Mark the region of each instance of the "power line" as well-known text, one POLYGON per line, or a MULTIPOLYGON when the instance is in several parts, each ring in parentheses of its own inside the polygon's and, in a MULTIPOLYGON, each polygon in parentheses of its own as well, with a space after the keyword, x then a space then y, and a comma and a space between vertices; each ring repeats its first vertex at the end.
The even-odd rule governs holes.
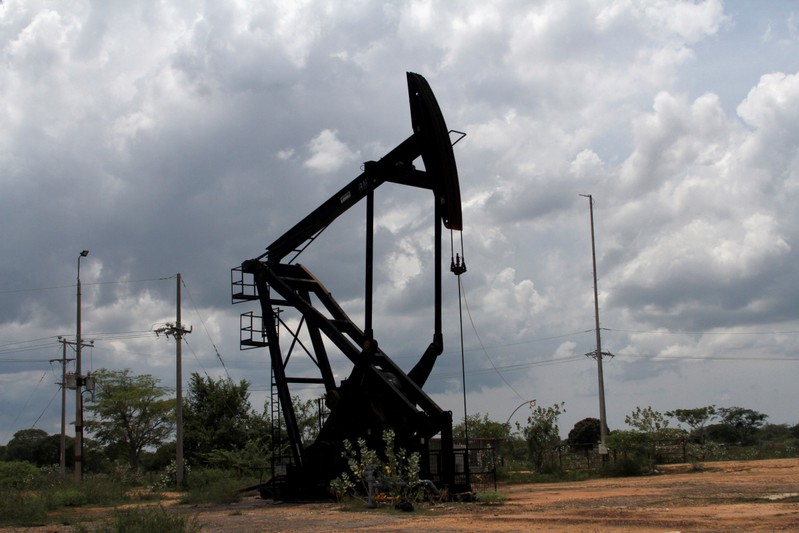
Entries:
POLYGON ((513 387, 497 368, 487 351, 477 331, 473 318, 471 314, 466 295, 465 287, 461 283, 461 287, 463 292, 463 299, 472 328, 481 347, 484 354, 494 370, 499 376, 508 388, 520 399, 524 402, 524 399, 520 393, 513 387))
MULTIPOLYGON (((174 275, 167 277, 132 280, 126 280, 106 281, 86 283, 82 283, 82 285, 104 285, 125 284, 140 283, 158 281, 163 281, 171 279, 174 279, 174 275)), ((7 294, 29 292, 36 292, 61 289, 77 287, 75 283, 68 285, 63 285, 44 287, 13 289, 8 289, 0 290, 0 294, 7 294)))
POLYGON ((655 362, 674 360, 696 360, 719 361, 795 361, 799 361, 799 357, 783 357, 761 356, 745 356, 741 357, 727 356, 708 356, 694 355, 672 356, 663 356, 655 354, 615 354, 619 357, 628 357, 646 359, 655 362))
POLYGON ((679 330, 673 331, 651 330, 633 330, 627 329, 603 328, 603 330, 615 332, 628 333, 644 333, 656 335, 776 335, 799 334, 799 330, 777 331, 689 331, 683 331, 679 330))
POLYGON ((56 339, 58 336, 49 336, 40 338, 21 341, 10 342, 5 344, 0 344, 0 348, 8 346, 12 346, 18 344, 23 344, 33 342, 38 342, 40 341, 56 339))
MULTIPOLYGON (((31 390, 31 392, 26 399, 21 408, 16 410, 16 415, 12 423, 8 427, 12 428, 16 427, 18 421, 20 417, 23 413, 27 407, 32 397, 36 394, 36 390, 43 380, 47 375, 47 371, 46 369, 37 383, 31 390)), ((6 442, 8 439, 6 437, 6 442)))
POLYGON ((61 389, 59 388, 60 389, 56 389, 54 393, 45 407, 36 419, 31 426, 31 429, 35 428, 36 425, 42 417, 52 404, 53 401, 58 393, 59 393, 61 389))
POLYGON ((17 358, 12 359, 0 358, 0 363, 49 363, 51 359, 15 359, 17 358))
MULTIPOLYGON (((155 333, 150 330, 142 330, 138 331, 86 334, 85 337, 91 337, 95 340, 107 341, 122 340, 133 340, 143 338, 155 338, 155 333)), ((51 342, 16 348, 0 349, 0 355, 7 354, 21 353, 38 350, 50 347, 52 340, 59 336, 52 336, 43 338, 25 341, 21 341, 0 345, 0 348, 46 340, 51 342)))
POLYGON ((27 292, 34 292, 51 290, 68 288, 72 288, 76 286, 74 283, 70 285, 65 285, 45 287, 34 288, 12 289, 0 290, 0 294, 7 294, 27 292))
MULTIPOLYGON (((212 346, 217 357, 225 370, 227 375, 227 369, 220 353, 216 345, 213 340, 209 331, 201 314, 200 313, 198 308, 192 297, 191 292, 185 282, 185 279, 183 279, 183 285, 186 289, 191 303, 209 340, 212 346)), ((230 377, 228 373, 228 378, 230 377)))
MULTIPOLYGON (((472 376, 498 373, 502 378, 502 372, 511 372, 534 367, 555 365, 582 361, 584 356, 579 355, 577 356, 572 356, 559 359, 523 363, 472 370, 467 370, 466 374, 472 376)), ((434 372, 431 376, 430 380, 439 379, 447 379, 457 377, 461 374, 456 372, 438 373, 434 372)))

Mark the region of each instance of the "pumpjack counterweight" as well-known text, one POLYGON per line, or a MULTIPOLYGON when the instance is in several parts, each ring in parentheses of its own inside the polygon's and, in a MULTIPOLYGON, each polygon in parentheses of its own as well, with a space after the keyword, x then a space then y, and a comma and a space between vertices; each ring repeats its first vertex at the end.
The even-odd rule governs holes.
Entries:
POLYGON ((261 316, 248 312, 241 315, 241 349, 267 348, 272 368, 273 400, 279 403, 282 420, 280 435, 273 435, 273 441, 285 439, 289 453, 284 459, 276 452, 271 481, 262 486, 261 496, 292 500, 327 497, 329 483, 348 468, 342 456, 343 442, 364 439, 370 448, 381 450, 384 429, 394 430, 396 445, 421 455, 421 476, 453 494, 470 492, 466 451, 454 449, 452 430, 452 412, 441 409, 423 389, 438 356, 443 352, 442 315, 442 226, 451 230, 463 230, 458 175, 448 129, 432 91, 423 76, 408 72, 407 77, 413 134, 377 161, 365 162, 362 173, 268 246, 265 253, 232 269, 233 302, 259 301, 261 316), (429 190, 433 195, 435 277, 433 339, 414 367, 406 374, 379 346, 372 330, 372 289, 374 190, 387 182, 429 190), (304 265, 285 259, 315 239, 330 223, 365 198, 367 202, 366 238, 365 327, 356 325, 318 278, 304 265), (322 386, 328 413, 314 442, 305 442, 298 426, 291 386, 297 384, 322 386), (305 355, 319 374, 309 378, 306 365, 303 375, 293 375, 290 363, 305 355), (342 357, 351 370, 348 377, 337 383, 330 359, 342 357), (281 316, 288 311, 301 318, 290 323, 281 316), (413 162, 421 157, 425 170, 417 170, 413 162))

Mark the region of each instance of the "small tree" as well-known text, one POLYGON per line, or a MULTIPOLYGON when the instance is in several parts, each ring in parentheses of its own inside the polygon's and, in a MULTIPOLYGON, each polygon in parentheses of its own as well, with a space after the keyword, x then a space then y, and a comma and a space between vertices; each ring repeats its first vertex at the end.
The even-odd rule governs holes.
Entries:
POLYGON ((93 373, 97 381, 95 402, 86 408, 93 416, 86 424, 88 431, 94 434, 95 438, 108 448, 119 447, 125 450, 131 470, 138 470, 140 454, 145 447, 156 447, 162 444, 174 429, 174 415, 175 399, 164 399, 167 394, 167 389, 158 385, 159 380, 151 375, 133 375, 129 369, 118 371, 101 369, 93 373))
POLYGON ((601 431, 600 420, 596 418, 585 418, 576 423, 572 430, 568 433, 567 442, 573 451, 582 451, 587 455, 601 439, 601 431))
MULTIPOLYGON (((492 439, 503 440, 508 438, 510 434, 510 425, 501 423, 490 419, 487 414, 475 413, 477 414, 467 416, 469 438, 492 439)), ((465 438, 466 434, 466 425, 462 422, 453 427, 453 436, 457 438, 465 438)))
POLYGON ((708 406, 690 409, 677 409, 666 413, 666 415, 675 418, 681 423, 687 425, 692 436, 696 438, 702 445, 705 439, 705 434, 704 430, 705 426, 717 417, 717 411, 715 405, 708 406))
POLYGON ((247 443, 253 436, 252 430, 254 425, 262 429, 265 425, 254 421, 249 400, 248 382, 244 379, 236 383, 229 379, 215 380, 207 376, 203 377, 196 372, 191 375, 184 408, 184 448, 187 461, 194 465, 210 463, 209 454, 217 450, 231 451, 244 449, 247 443))
POLYGON ((297 424, 302 440, 306 445, 316 439, 319 433, 321 424, 326 414, 327 414, 323 403, 319 398, 313 398, 303 401, 298 397, 294 396, 292 399, 297 424))
POLYGON ((736 444, 739 440, 738 436, 734 428, 724 423, 715 423, 707 425, 704 431, 706 435, 707 440, 716 443, 731 445, 736 444))
POLYGON ((20 430, 16 432, 8 443, 6 449, 6 460, 11 461, 25 461, 40 466, 59 464, 59 436, 55 436, 56 440, 51 439, 44 430, 31 428, 20 430))
POLYGON ((745 444, 749 443, 752 437, 757 430, 762 427, 768 417, 768 415, 750 409, 739 407, 730 407, 728 408, 719 408, 718 411, 723 423, 733 428, 740 444, 745 444))
POLYGON ((692 462, 704 460, 708 452, 709 446, 706 444, 707 432, 706 426, 717 417, 717 412, 714 405, 689 409, 677 409, 666 413, 666 415, 675 418, 682 424, 688 426, 688 434, 683 441, 683 452, 684 460, 691 460, 692 462))
POLYGON ((669 424, 668 419, 660 412, 653 410, 651 406, 644 408, 638 407, 631 413, 625 417, 625 423, 634 429, 640 432, 653 435, 667 428, 669 424))
POLYGON ((658 457, 658 448, 663 441, 674 442, 684 442, 685 432, 681 430, 669 429, 669 421, 664 414, 654 410, 650 405, 644 408, 638 407, 631 413, 625 417, 625 421, 633 430, 621 438, 621 434, 613 441, 626 443, 634 453, 638 460, 645 460, 642 466, 644 471, 654 465, 658 457), (646 450, 646 458, 641 455, 641 450, 646 450))
POLYGON ((505 424, 489 419, 487 414, 476 413, 467 417, 468 426, 462 422, 453 427, 453 437, 465 439, 467 430, 471 448, 470 465, 473 469, 486 470, 495 469, 496 474, 501 477, 506 475, 506 457, 512 458, 513 444, 510 437, 511 424, 505 424))
POLYGON ((555 449, 560 443, 558 421, 559 415, 565 412, 564 405, 566 403, 562 402, 545 408, 540 406, 534 408, 528 418, 527 425, 522 429, 517 422, 517 427, 521 430, 528 445, 532 466, 537 471, 542 471, 545 463, 546 453, 555 449))
POLYGON ((613 451, 616 461, 611 471, 617 475, 626 476, 639 475, 651 471, 654 467, 654 460, 651 455, 651 448, 646 435, 638 431, 624 430, 614 430, 608 436, 608 446, 613 451))

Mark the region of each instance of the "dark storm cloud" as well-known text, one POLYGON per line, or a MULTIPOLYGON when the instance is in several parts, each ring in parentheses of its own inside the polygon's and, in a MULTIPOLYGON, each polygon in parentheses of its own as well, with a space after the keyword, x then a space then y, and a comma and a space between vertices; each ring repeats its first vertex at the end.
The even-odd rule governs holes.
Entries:
MULTIPOLYGON (((717 1, 644 4, 612 2, 402 2, 207 4, 192 1, 127 5, 85 1, 72 3, 5 1, 0 8, 0 164, 0 222, 5 230, 0 246, 0 340, 11 344, 44 337, 53 346, 1 356, 48 360, 59 348, 55 336, 74 334, 77 255, 83 248, 84 330, 96 335, 94 365, 152 373, 172 385, 172 345, 150 336, 121 340, 106 333, 144 331, 175 316, 173 274, 181 272, 187 285, 184 319, 194 324, 186 370, 224 376, 217 349, 231 376, 267 385, 269 372, 262 353, 238 352, 238 307, 230 306, 230 268, 261 254, 266 246, 359 173, 363 162, 378 159, 411 134, 404 71, 421 72, 435 90, 449 127, 469 133, 455 148, 463 196, 469 312, 464 335, 474 409, 502 417, 516 394, 566 401, 575 420, 593 414, 594 375, 579 355, 592 350, 593 305, 587 201, 577 194, 594 194, 603 326, 623 332, 609 337, 610 350, 631 354, 719 354, 734 347, 752 354, 790 355, 791 338, 751 335, 745 345, 701 332, 796 330, 793 275, 797 242, 797 36, 789 6, 765 9, 717 1), (699 331, 677 346, 654 330, 699 331), (491 373, 491 356, 504 374, 491 373)), ((376 334, 406 369, 431 339, 431 195, 386 184, 377 192, 376 334)), ((699 388, 685 360, 619 359, 609 369, 610 406, 617 425, 634 405, 667 404, 677 386, 697 405, 722 402, 750 368, 714 365, 725 387, 699 388)), ((355 318, 361 317, 363 302, 363 209, 360 205, 331 226, 301 258, 355 318)), ((24 400, 27 389, 46 399, 54 390, 48 364, 1 364, 2 400, 21 416, 0 418, 0 440, 31 424, 46 405, 24 400)), ((442 378, 431 385, 446 408, 456 409, 459 383, 457 285, 447 279, 445 317, 447 356, 439 361, 442 378)), ((787 395, 774 394, 762 409, 778 421, 794 422, 787 395)), ((755 375, 778 390, 787 385, 781 369, 764 364, 755 375)), ((755 386, 734 402, 758 398, 755 386)), ((45 415, 43 424, 52 433, 56 417, 45 415)))

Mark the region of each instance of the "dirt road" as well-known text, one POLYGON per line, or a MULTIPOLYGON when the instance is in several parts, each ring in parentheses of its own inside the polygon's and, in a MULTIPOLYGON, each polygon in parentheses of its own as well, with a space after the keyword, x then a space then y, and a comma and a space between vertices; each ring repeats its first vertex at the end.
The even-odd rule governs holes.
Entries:
POLYGON ((309 531, 350 531, 443 532, 464 531, 507 532, 527 531, 534 532, 661 532, 692 531, 715 532, 746 531, 799 531, 799 459, 765 461, 708 463, 702 472, 693 472, 688 465, 671 466, 663 475, 634 478, 600 479, 571 483, 511 485, 498 490, 508 499, 497 505, 451 503, 419 507, 412 513, 403 513, 387 509, 369 510, 358 506, 346 508, 333 503, 301 504, 280 504, 254 499, 223 507, 194 509, 203 525, 203 531, 214 532, 309 531))

